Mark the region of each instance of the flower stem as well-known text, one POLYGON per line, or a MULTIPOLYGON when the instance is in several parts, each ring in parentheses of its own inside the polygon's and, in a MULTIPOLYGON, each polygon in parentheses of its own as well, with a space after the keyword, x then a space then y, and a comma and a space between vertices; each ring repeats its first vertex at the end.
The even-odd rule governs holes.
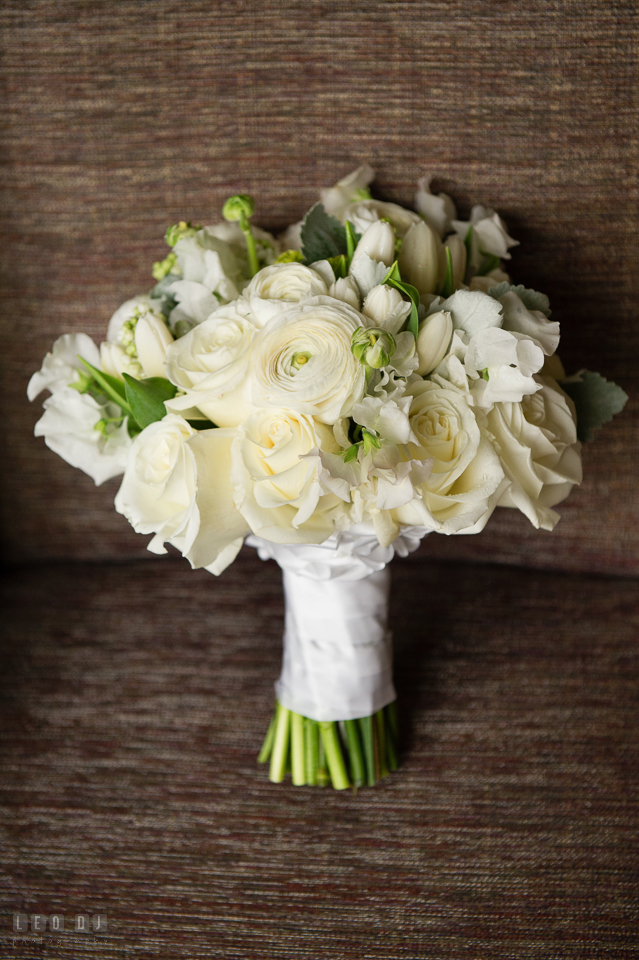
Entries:
POLYGON ((276 725, 275 734, 270 766, 269 779, 273 782, 281 782, 285 776, 288 754, 290 726, 290 711, 278 702, 276 706, 276 725))
POLYGON ((336 725, 333 721, 320 721, 319 725, 329 770, 333 786, 336 790, 346 789, 350 784, 344 761, 336 725))
POLYGON ((362 737, 366 767, 366 778, 368 786, 374 786, 376 782, 376 771, 373 730, 373 719, 372 716, 361 718, 358 721, 362 737))
MULTIPOLYGON (((327 787, 330 780, 326 764, 326 757, 323 739, 322 737, 318 736, 318 760, 317 781, 317 785, 321 787, 327 787)), ((319 735, 319 724, 317 724, 316 728, 319 735)))
POLYGON ((348 720, 344 723, 346 734, 350 764, 351 776, 355 787, 363 786, 366 782, 366 778, 364 762, 357 723, 353 720, 348 720))
POLYGON ((258 763, 266 763, 271 755, 275 734, 277 711, 272 716, 270 724, 257 760, 258 763))
POLYGON ((319 749, 319 731, 316 722, 308 718, 304 718, 305 756, 305 778, 308 785, 316 785, 318 773, 319 749))
POLYGON ((242 215, 239 222, 246 241, 250 271, 253 278, 259 270, 259 264, 255 242, 250 223, 246 216, 242 215))
POLYGON ((305 785, 304 727, 304 718, 299 714, 295 713, 291 713, 291 753, 292 781, 294 785, 299 786, 305 785))
POLYGON ((386 741, 384 719, 383 709, 375 713, 375 719, 377 738, 379 766, 379 779, 385 777, 389 773, 386 757, 386 741))

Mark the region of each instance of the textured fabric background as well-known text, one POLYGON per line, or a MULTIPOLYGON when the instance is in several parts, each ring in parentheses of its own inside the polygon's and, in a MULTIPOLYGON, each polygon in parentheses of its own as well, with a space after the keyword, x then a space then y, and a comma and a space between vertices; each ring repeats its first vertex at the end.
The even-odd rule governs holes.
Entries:
POLYGON ((632 2, 371 2, 147 0, 5 0, 0 12, 3 51, 2 260, 3 544, 11 568, 4 587, 6 641, 0 664, 3 751, 0 800, 0 958, 288 960, 591 960, 639 958, 637 732, 639 520, 637 256, 637 8, 632 2), (521 244, 512 257, 512 277, 549 295, 563 332, 561 353, 571 371, 588 365, 620 383, 632 397, 626 411, 584 452, 586 479, 562 509, 563 519, 553 534, 538 533, 513 511, 499 511, 481 536, 427 539, 417 556, 394 564, 393 618, 404 740, 402 769, 377 788, 354 795, 271 785, 254 760, 269 717, 281 650, 282 600, 280 572, 247 549, 220 580, 173 558, 153 559, 112 506, 117 480, 99 489, 31 436, 41 406, 26 402, 26 382, 58 334, 84 330, 101 339, 109 316, 125 298, 150 286, 150 264, 164 255, 163 230, 179 218, 214 221, 227 195, 242 189, 257 195, 259 224, 275 230, 298 218, 327 186, 366 159, 378 169, 377 196, 409 204, 419 176, 432 172, 465 214, 476 201, 496 206, 521 244), (11 942, 12 911, 107 912, 109 938, 11 942))
POLYGON ((31 437, 41 404, 25 401, 25 385, 58 334, 84 330, 101 340, 111 313, 126 297, 149 287, 151 262, 164 256, 163 230, 178 218, 215 221, 226 196, 240 189, 256 194, 259 223, 276 230, 301 217, 319 191, 366 159, 378 169, 377 192, 381 197, 411 204, 418 176, 431 172, 467 214, 471 203, 493 204, 522 244, 514 253, 511 272, 517 281, 548 293, 563 332, 561 351, 571 371, 587 365, 620 382, 633 398, 625 413, 585 453, 586 480, 564 508, 564 519, 553 537, 535 532, 524 518, 501 510, 484 533, 474 538, 432 538, 424 550, 433 557, 468 557, 603 572, 638 573, 639 525, 637 255, 636 11, 634 3, 470 2, 192 2, 6 2, 0 15, 4 33, 4 137, 5 285, 2 293, 5 371, 1 380, 8 452, 3 474, 5 547, 10 558, 142 556, 145 544, 111 508, 117 481, 100 490, 31 437))

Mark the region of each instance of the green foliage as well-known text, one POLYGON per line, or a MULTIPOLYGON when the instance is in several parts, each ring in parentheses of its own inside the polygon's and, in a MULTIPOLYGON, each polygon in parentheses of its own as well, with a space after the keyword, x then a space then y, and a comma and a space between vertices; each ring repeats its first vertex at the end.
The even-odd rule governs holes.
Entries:
POLYGON ((561 382, 560 386, 574 402, 577 416, 577 433, 579 441, 586 442, 594 440, 594 431, 610 420, 623 409, 629 397, 619 386, 597 373, 586 370, 582 370, 577 374, 561 382))
POLYGON ((548 297, 544 294, 529 288, 526 288, 522 285, 513 285, 505 281, 489 289, 489 295, 497 299, 512 291, 521 299, 527 309, 539 311, 543 313, 549 318, 552 312, 550 308, 548 297))
MULTIPOLYGON (((319 260, 328 259, 342 255, 348 255, 348 246, 346 228, 334 217, 327 213, 322 203, 318 202, 309 211, 304 218, 301 230, 302 250, 307 263, 312 263, 319 260)), ((353 235, 359 239, 359 235, 353 235)))
POLYGON ((453 268, 451 251, 449 247, 445 247, 446 263, 446 270, 440 294, 445 300, 453 294, 453 268))
POLYGON ((178 389, 165 378, 156 377, 143 380, 138 380, 125 373, 123 375, 126 387, 126 400, 132 415, 142 429, 166 416, 165 400, 173 399, 178 389))

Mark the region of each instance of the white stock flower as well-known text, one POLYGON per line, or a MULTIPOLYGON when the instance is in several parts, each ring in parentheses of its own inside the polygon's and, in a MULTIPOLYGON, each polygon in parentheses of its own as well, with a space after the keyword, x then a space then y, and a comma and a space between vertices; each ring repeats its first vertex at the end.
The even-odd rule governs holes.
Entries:
POLYGON ((266 408, 255 412, 240 425, 233 445, 231 479, 235 489, 235 503, 255 534, 277 543, 321 543, 334 531, 334 514, 340 507, 340 502, 332 493, 323 497, 319 479, 319 457, 314 455, 309 459, 306 455, 319 448, 335 453, 339 448, 329 427, 291 409, 281 408, 266 408))
POLYGON ((418 182, 418 189, 415 196, 415 208, 422 216, 428 225, 432 228, 442 237, 452 230, 452 222, 456 216, 456 209, 453 200, 445 193, 433 195, 430 190, 430 184, 432 176, 422 177, 418 182))
POLYGON ((320 194, 322 203, 327 212, 343 221, 348 207, 352 202, 357 200, 360 191, 365 191, 374 178, 374 169, 368 164, 364 164, 339 181, 334 187, 321 190, 320 194))
POLYGON ((532 376, 543 367, 544 357, 542 349, 532 340, 522 334, 493 327, 480 330, 470 340, 464 362, 465 371, 470 378, 477 381, 470 386, 475 400, 481 407, 489 408, 496 402, 519 402, 524 395, 536 393, 540 386, 532 376))
POLYGON ((171 414, 147 427, 134 439, 123 481, 115 500, 116 510, 127 518, 137 532, 154 535, 147 548, 153 553, 166 553, 164 543, 169 542, 180 550, 195 568, 203 566, 217 574, 234 558, 248 529, 246 524, 235 508, 230 480, 231 459, 230 453, 235 431, 218 429, 197 433, 179 416, 171 414))
POLYGON ((422 296, 435 293, 438 288, 443 266, 443 245, 438 235, 425 221, 418 221, 411 226, 405 236, 398 259, 398 264, 402 279, 415 286, 422 296))
POLYGON ((122 328, 125 323, 132 320, 139 312, 149 309, 153 310, 158 301, 154 301, 151 297, 145 294, 140 294, 126 301, 114 312, 109 321, 107 331, 107 341, 113 343, 119 342, 119 335, 122 328))
POLYGON ((119 380, 123 380, 123 372, 137 379, 141 378, 143 374, 141 366, 136 357, 129 354, 121 344, 106 340, 100 344, 100 366, 103 372, 119 380))
POLYGON ((348 415, 354 403, 360 399, 365 389, 365 369, 351 353, 351 337, 357 328, 370 325, 368 319, 344 303, 327 297, 320 296, 305 300, 285 310, 258 333, 255 339, 250 373, 252 402, 257 406, 284 406, 315 417, 325 423, 333 424, 340 416, 348 415))
POLYGON ((244 397, 244 382, 246 378, 252 343, 257 330, 250 316, 248 306, 240 299, 234 303, 221 307, 208 319, 174 342, 167 351, 166 362, 167 377, 186 395, 167 401, 167 409, 179 412, 194 406, 221 427, 237 426, 254 408, 244 397))
POLYGON ((67 388, 78 379, 81 372, 87 372, 80 360, 79 355, 95 367, 100 368, 100 354, 98 348, 90 337, 82 332, 78 334, 66 334, 60 337, 54 342, 51 352, 47 353, 40 370, 31 376, 27 389, 28 400, 33 401, 45 388, 54 393, 67 388))
POLYGON ((86 473, 99 485, 111 478, 123 473, 132 441, 127 432, 126 419, 122 421, 120 408, 111 403, 100 404, 88 394, 81 394, 72 388, 56 387, 55 392, 43 402, 44 414, 35 426, 34 435, 43 437, 47 446, 68 463, 86 473))
POLYGON ((541 387, 534 395, 524 397, 521 403, 497 403, 488 415, 488 425, 497 442, 503 467, 511 483, 499 501, 499 506, 514 507, 522 511, 536 528, 552 530, 559 519, 559 514, 552 508, 568 496, 573 486, 582 480, 581 445, 577 440, 574 406, 553 378, 537 376, 537 380, 541 387))
POLYGON ((406 392, 412 396, 410 423, 417 442, 408 444, 408 453, 416 460, 433 460, 431 476, 418 488, 421 495, 395 511, 393 515, 398 524, 423 526, 446 534, 475 533, 482 529, 489 518, 506 483, 499 459, 489 442, 483 435, 474 412, 468 405, 462 393, 451 386, 444 387, 429 381, 422 381, 410 385, 406 392))

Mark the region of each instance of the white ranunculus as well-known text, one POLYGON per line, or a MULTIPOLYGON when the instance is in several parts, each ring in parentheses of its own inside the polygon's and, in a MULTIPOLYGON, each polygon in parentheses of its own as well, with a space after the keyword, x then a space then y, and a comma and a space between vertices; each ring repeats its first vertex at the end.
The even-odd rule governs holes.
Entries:
POLYGON ((69 387, 56 387, 52 395, 43 402, 44 414, 35 426, 34 435, 44 437, 46 445, 68 463, 86 473, 99 485, 111 478, 123 473, 132 441, 128 435, 126 420, 122 421, 120 408, 112 403, 100 404, 88 394, 82 394, 69 387))
POLYGON ((31 376, 27 389, 28 400, 33 401, 45 388, 54 393, 60 390, 65 390, 73 383, 77 381, 81 372, 88 372, 78 357, 82 357, 95 367, 100 368, 100 353, 93 340, 85 333, 66 334, 58 338, 53 345, 51 352, 47 353, 40 370, 31 376))
POLYGON ((320 295, 326 295, 328 291, 327 286, 320 274, 309 267, 297 262, 291 262, 272 265, 261 269, 253 278, 245 289, 243 296, 250 301, 255 297, 265 300, 287 301, 296 303, 305 298, 320 295))
POLYGON ((370 199, 353 203, 345 210, 342 218, 344 222, 348 219, 359 233, 363 234, 372 224, 381 220, 388 220, 399 237, 403 237, 414 223, 421 222, 421 218, 417 214, 394 203, 379 201, 370 199))
POLYGON ((321 201, 327 212, 341 220, 345 219, 346 210, 353 201, 357 201, 360 191, 365 191, 374 178, 374 169, 368 164, 364 164, 339 181, 334 187, 321 190, 321 201))
POLYGON ((519 402, 524 395, 535 393, 540 388, 533 376, 543 367, 544 357, 542 349, 531 339, 521 334, 494 327, 481 330, 471 337, 464 361, 465 372, 474 382, 471 387, 476 403, 487 410, 496 402, 519 402))
POLYGON ((170 414, 147 427, 134 439, 123 481, 115 500, 116 510, 127 518, 137 532, 154 535, 147 548, 153 553, 166 553, 164 543, 169 542, 182 552, 194 567, 205 567, 218 574, 235 556, 249 528, 234 506, 230 478, 231 460, 230 453, 235 431, 218 429, 196 432, 179 416, 170 414))
POLYGON ((415 206, 426 222, 431 227, 442 237, 452 229, 452 222, 456 217, 456 210, 455 205, 451 197, 444 193, 433 195, 430 190, 431 176, 421 178, 418 182, 418 189, 415 196, 415 206))
POLYGON ((440 364, 448 349, 453 333, 453 323, 451 314, 445 311, 440 311, 424 318, 420 323, 416 346, 419 362, 416 372, 422 376, 426 376, 430 373, 440 364))
POLYGON ((342 301, 348 304, 356 310, 360 310, 360 298, 359 291, 356 281, 351 277, 339 278, 329 287, 329 296, 342 301))
POLYGON ((398 259, 398 264, 402 278, 417 288, 421 295, 433 294, 438 289, 443 263, 443 245, 438 235, 425 221, 418 221, 411 226, 405 236, 398 259))
POLYGON ((552 508, 568 496, 573 486, 582 480, 581 445, 577 440, 575 411, 572 402, 563 392, 553 378, 537 376, 541 388, 534 395, 524 397, 521 403, 497 403, 488 415, 489 429, 496 439, 503 467, 511 483, 500 499, 499 505, 520 509, 536 528, 552 530, 561 516, 552 508))
POLYGON ((293 305, 271 320, 267 327, 261 329, 255 338, 250 372, 252 401, 255 406, 284 406, 314 417, 325 423, 332 424, 341 416, 349 415, 353 405, 360 400, 365 388, 365 369, 351 353, 351 336, 358 327, 371 325, 369 320, 343 302, 320 296, 293 305))
POLYGON ((197 326, 169 347, 166 357, 167 377, 186 394, 167 401, 167 409, 179 412, 194 406, 221 427, 236 427, 254 408, 244 396, 244 383, 246 379, 251 348, 256 330, 247 304, 241 299, 233 303, 220 308, 207 320, 197 326))
POLYGON ((365 255, 374 260, 382 262, 389 268, 395 259, 395 232, 389 223, 376 220, 365 229, 355 249, 353 256, 353 263, 365 255))
POLYGON ((422 461, 432 458, 432 471, 429 477, 418 489, 421 496, 396 510, 393 515, 398 524, 421 525, 446 534, 473 533, 483 529, 507 483, 499 458, 483 434, 475 414, 460 391, 451 386, 445 387, 428 381, 410 384, 406 392, 412 396, 409 417, 412 431, 418 442, 407 445, 410 457, 422 461))
POLYGON ((255 534, 277 543, 322 543, 334 530, 334 518, 337 512, 344 510, 340 500, 332 494, 322 495, 318 473, 320 465, 319 456, 308 458, 309 452, 319 449, 336 452, 339 448, 329 427, 291 409, 272 407, 256 411, 239 426, 232 450, 233 465, 231 479, 235 489, 235 503, 255 534))

